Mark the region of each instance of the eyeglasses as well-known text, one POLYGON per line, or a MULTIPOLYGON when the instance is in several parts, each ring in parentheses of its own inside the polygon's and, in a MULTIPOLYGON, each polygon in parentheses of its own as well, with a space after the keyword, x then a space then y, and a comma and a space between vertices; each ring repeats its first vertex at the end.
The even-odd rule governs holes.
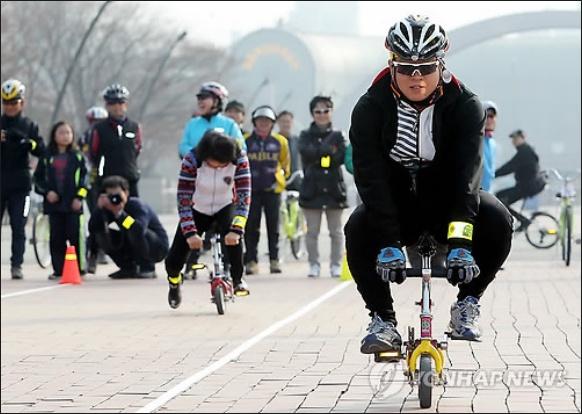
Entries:
POLYGON ((423 63, 414 64, 398 62, 392 62, 395 67, 397 72, 401 74, 409 76, 413 76, 417 73, 422 76, 428 75, 433 73, 437 70, 439 63, 438 61, 423 63))
POLYGON ((107 102, 106 100, 106 105, 112 105, 123 104, 127 102, 126 100, 108 100, 107 102))
POLYGON ((331 112, 331 109, 327 108, 328 109, 319 110, 321 109, 314 110, 313 112, 318 115, 327 114, 331 112))

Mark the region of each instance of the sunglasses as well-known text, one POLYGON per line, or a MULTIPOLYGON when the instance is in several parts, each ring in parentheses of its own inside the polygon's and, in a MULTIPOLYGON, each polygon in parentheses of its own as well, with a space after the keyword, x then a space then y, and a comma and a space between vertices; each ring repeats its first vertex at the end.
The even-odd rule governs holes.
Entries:
POLYGON ((423 76, 428 75, 434 73, 437 69, 439 64, 438 60, 433 62, 431 62, 414 64, 398 62, 393 62, 397 73, 409 76, 413 76, 417 73, 423 76))
POLYGON ((313 111, 315 115, 316 114, 320 115, 323 114, 327 114, 331 112, 331 109, 328 108, 326 109, 321 110, 319 109, 313 111))
POLYGON ((2 105, 7 106, 15 106, 21 102, 21 100, 17 99, 16 100, 4 101, 2 101, 2 105))
POLYGON ((126 100, 110 100, 105 102, 107 103, 105 104, 110 105, 123 104, 127 102, 126 100))

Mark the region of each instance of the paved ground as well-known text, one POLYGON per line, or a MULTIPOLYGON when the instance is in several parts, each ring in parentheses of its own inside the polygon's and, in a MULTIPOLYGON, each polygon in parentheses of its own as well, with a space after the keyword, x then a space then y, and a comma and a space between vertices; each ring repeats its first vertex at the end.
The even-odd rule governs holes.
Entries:
MULTIPOLYGON (((163 276, 155 280, 111 280, 105 275, 115 269, 110 265, 100 267, 97 276, 87 276, 81 286, 60 285, 54 289, 7 297, 11 293, 56 285, 32 261, 29 248, 27 255, 25 280, 10 281, 8 261, 9 231, 2 231, 1 412, 131 412, 155 410, 159 412, 406 412, 419 411, 416 390, 411 390, 397 364, 375 364, 372 358, 359 353, 359 342, 369 321, 354 283, 343 284, 324 275, 319 280, 308 280, 306 262, 286 263, 284 275, 260 274, 249 278, 252 295, 238 300, 220 317, 209 300, 209 288, 205 280, 187 281, 184 286, 184 301, 179 310, 170 310, 166 302, 167 287, 163 276), (331 295, 327 300, 311 303, 326 294, 331 295)), ((482 300, 483 341, 479 343, 451 342, 446 364, 449 384, 434 388, 432 409, 422 411, 460 412, 581 412, 580 245, 575 245, 574 261, 568 269, 560 262, 558 250, 540 251, 526 244, 522 234, 515 239, 513 252, 505 267, 482 300)), ((412 303, 419 298, 419 279, 413 279, 394 289, 401 333, 410 325, 417 326, 418 310, 412 303)), ((433 284, 435 332, 444 332, 456 290, 440 279, 433 284)), ((171 218, 166 219, 169 227, 174 226, 171 218)))

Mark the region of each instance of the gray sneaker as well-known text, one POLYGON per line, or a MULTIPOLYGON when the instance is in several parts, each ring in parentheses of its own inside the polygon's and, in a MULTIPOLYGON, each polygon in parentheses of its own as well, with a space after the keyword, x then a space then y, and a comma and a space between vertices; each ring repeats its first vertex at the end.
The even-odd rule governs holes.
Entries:
POLYGON ((395 326, 392 321, 383 321, 376 313, 367 328, 368 334, 362 339, 360 351, 365 354, 372 354, 380 352, 392 351, 396 350, 400 351, 402 343, 402 339, 395 326))
POLYGON ((21 266, 12 266, 11 269, 11 278, 17 280, 23 279, 23 275, 22 268, 21 266))
POLYGON ((451 318, 449 325, 451 329, 451 339, 458 340, 478 341, 481 336, 481 330, 479 325, 480 309, 479 299, 472 296, 467 296, 464 300, 453 303, 450 310, 451 318))

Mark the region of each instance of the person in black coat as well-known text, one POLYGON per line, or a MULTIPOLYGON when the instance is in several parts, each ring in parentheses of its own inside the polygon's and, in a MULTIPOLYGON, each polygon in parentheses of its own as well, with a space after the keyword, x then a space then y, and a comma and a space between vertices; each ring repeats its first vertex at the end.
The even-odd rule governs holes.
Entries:
POLYGON ((1 185, 0 206, 1 215, 3 219, 5 210, 8 210, 12 232, 11 255, 10 261, 12 279, 23 279, 22 267, 26 242, 25 228, 30 206, 30 191, 32 187, 29 153, 40 158, 44 154, 45 148, 43 139, 39 134, 38 125, 29 118, 23 115, 23 109, 25 105, 25 86, 19 80, 11 79, 2 83, 1 88, 2 107, 1 124, 1 185))
POLYGON ((304 177, 301 187, 299 203, 303 210, 307 226, 306 246, 308 251, 309 269, 308 277, 320 277, 320 268, 318 242, 322 215, 325 211, 331 242, 330 272, 332 277, 340 277, 344 239, 342 231, 342 212, 347 206, 347 192, 341 168, 344 162, 346 149, 344 136, 341 131, 333 130, 332 123, 333 102, 330 97, 316 96, 311 101, 309 107, 314 120, 308 129, 301 132, 298 145, 304 172, 304 177))
POLYGON ((50 135, 47 155, 41 159, 35 172, 35 191, 44 196, 44 213, 49 215, 50 235, 50 247, 53 271, 48 279, 56 279, 62 276, 67 243, 75 247, 79 269, 83 275, 85 263, 85 244, 84 229, 82 225, 83 215, 83 201, 87 195, 87 170, 82 152, 77 149, 72 126, 66 122, 60 121, 53 126, 50 135))

